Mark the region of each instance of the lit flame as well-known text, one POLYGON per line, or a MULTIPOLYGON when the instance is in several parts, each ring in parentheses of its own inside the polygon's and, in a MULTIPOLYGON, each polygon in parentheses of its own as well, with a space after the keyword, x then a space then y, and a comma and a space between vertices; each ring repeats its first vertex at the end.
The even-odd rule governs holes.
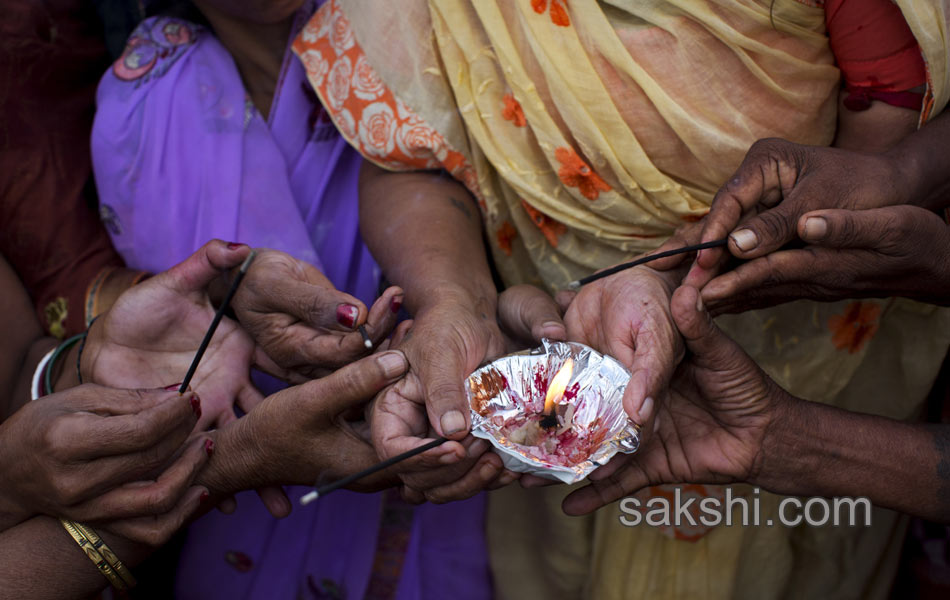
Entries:
POLYGON ((554 404, 564 393, 571 378, 573 370, 573 358, 568 358, 555 375, 549 385, 546 395, 544 407, 544 414, 552 414, 554 409, 554 404))

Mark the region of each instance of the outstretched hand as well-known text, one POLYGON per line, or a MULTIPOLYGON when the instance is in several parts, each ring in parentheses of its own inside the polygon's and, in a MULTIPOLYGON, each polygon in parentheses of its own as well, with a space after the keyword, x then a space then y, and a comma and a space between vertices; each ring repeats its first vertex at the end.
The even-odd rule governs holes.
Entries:
POLYGON ((698 291, 691 287, 680 287, 672 298, 672 315, 686 343, 687 355, 674 376, 670 387, 648 411, 656 413, 656 418, 647 421, 656 425, 644 429, 641 447, 636 454, 618 456, 590 476, 591 484, 570 494, 563 503, 563 509, 570 515, 586 514, 646 486, 668 483, 716 483, 749 480, 760 466, 760 450, 770 424, 790 396, 767 377, 743 351, 716 326, 708 312, 701 305, 698 291))
MULTIPOLYGON (((203 246, 185 261, 126 291, 109 311, 96 320, 90 328, 81 359, 82 380, 116 388, 160 388, 177 384, 182 381, 215 314, 207 292, 208 285, 223 271, 241 264, 251 251, 249 247, 213 240, 203 246)), ((281 373, 255 345, 246 332, 235 322, 225 317, 221 322, 191 382, 191 387, 202 397, 202 412, 197 428, 220 427, 235 419, 234 405, 248 412, 263 399, 250 380, 250 368, 255 364, 276 375, 281 373)))

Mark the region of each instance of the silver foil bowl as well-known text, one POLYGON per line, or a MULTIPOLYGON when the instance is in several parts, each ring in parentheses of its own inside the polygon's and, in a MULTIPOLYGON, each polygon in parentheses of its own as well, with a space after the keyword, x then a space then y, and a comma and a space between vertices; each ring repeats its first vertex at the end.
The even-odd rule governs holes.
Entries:
POLYGON ((629 420, 622 407, 622 397, 631 373, 618 361, 580 343, 543 340, 540 348, 499 358, 473 372, 466 381, 472 417, 472 434, 493 444, 508 470, 533 474, 570 484, 580 481, 619 452, 634 453, 639 445, 639 426, 629 420), (565 392, 556 402, 557 426, 546 429, 540 426, 548 385, 569 357, 574 360, 573 371, 565 392))

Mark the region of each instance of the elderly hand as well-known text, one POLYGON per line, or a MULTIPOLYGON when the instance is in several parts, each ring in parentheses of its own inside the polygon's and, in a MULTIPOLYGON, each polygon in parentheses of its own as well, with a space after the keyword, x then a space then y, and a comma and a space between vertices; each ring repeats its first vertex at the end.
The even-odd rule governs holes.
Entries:
MULTIPOLYGON (((799 220, 806 213, 823 208, 863 209, 910 203, 915 199, 908 196, 912 188, 893 158, 883 154, 866 154, 826 147, 806 146, 779 139, 764 139, 753 144, 736 173, 717 193, 708 216, 704 218, 703 243, 730 236, 728 248, 732 255, 742 259, 758 258, 778 249, 795 238, 799 220)), ((691 285, 702 285, 711 278, 724 253, 722 248, 703 250, 697 258, 696 271, 705 271, 704 276, 689 279, 691 285)))
MULTIPOLYGON (((400 379, 408 369, 406 358, 400 351, 386 351, 359 360, 325 377, 282 390, 267 398, 253 411, 218 432, 217 443, 219 450, 198 479, 216 494, 229 494, 246 488, 285 484, 312 485, 318 478, 330 482, 371 466, 378 461, 376 452, 364 437, 359 421, 365 405, 382 389, 400 379)), ((393 477, 386 472, 353 485, 355 490, 372 491, 393 483, 393 477)))
MULTIPOLYGON (((481 365, 506 352, 537 344, 541 337, 564 339, 565 331, 557 306, 551 297, 540 289, 525 285, 512 287, 499 295, 497 311, 490 320, 487 315, 459 314, 464 309, 447 305, 416 320, 405 340, 394 340, 395 345, 408 353, 412 367, 406 378, 387 390, 375 401, 371 418, 373 442, 382 460, 397 455, 435 439, 439 432, 432 423, 432 399, 439 398, 445 406, 460 413, 456 419, 464 419, 464 432, 469 428, 470 415, 464 383, 468 375, 481 365)), ((458 441, 450 441, 402 463, 399 468, 404 495, 410 501, 445 502, 467 498, 483 490, 507 485, 518 478, 518 474, 505 470, 499 455, 489 451, 491 446, 487 441, 468 435, 458 441)), ((442 430, 447 429, 447 421, 442 421, 442 430)))
MULTIPOLYGON (((99 318, 90 329, 81 358, 82 380, 118 388, 147 388, 164 387, 182 381, 216 312, 208 297, 207 287, 222 271, 240 264, 250 252, 249 247, 229 245, 214 239, 182 263, 149 279, 125 292, 110 310, 99 318)), ((235 419, 233 405, 237 405, 247 413, 263 398, 250 379, 250 367, 256 364, 273 373, 279 373, 238 324, 227 318, 223 318, 190 384, 202 396, 202 413, 198 429, 214 426, 220 427, 235 419)))
POLYGON ((644 440, 638 452, 632 455, 620 455, 590 476, 591 484, 569 495, 562 505, 566 513, 572 515, 586 514, 646 486, 667 483, 713 483, 750 480, 761 464, 760 451, 769 426, 791 397, 769 379, 737 345, 720 331, 699 302, 699 292, 693 287, 680 287, 672 298, 672 313, 678 328, 685 339, 688 355, 674 376, 669 391, 661 396, 653 407, 645 406, 645 412, 657 412, 654 431, 644 430, 644 440))
MULTIPOLYGON (((404 296, 399 287, 388 288, 368 312, 363 303, 349 294, 336 290, 331 282, 315 267, 280 251, 259 248, 258 254, 230 304, 238 320, 251 336, 278 365, 297 374, 296 382, 324 375, 369 353, 358 330, 357 325, 365 325, 368 334, 376 346, 387 337, 395 324, 404 296)), ((226 275, 217 281, 215 287, 220 290, 226 290, 231 278, 226 275)))
POLYGON ((190 392, 180 397, 176 391, 121 390, 87 384, 41 398, 22 407, 0 426, 0 505, 0 530, 40 513, 81 521, 126 520, 125 527, 140 525, 135 519, 153 520, 167 513, 182 514, 173 510, 183 499, 200 493, 191 482, 214 448, 207 433, 189 438, 201 411, 199 398, 190 392))
POLYGON ((925 209, 907 205, 866 210, 820 210, 804 214, 798 222, 798 235, 809 247, 775 252, 746 263, 713 279, 702 290, 703 300, 714 313, 743 311, 803 298, 825 301, 872 296, 902 296, 943 305, 950 304, 950 228, 935 214, 925 209))
POLYGON ((586 285, 572 300, 565 315, 568 339, 583 343, 617 359, 632 371, 623 399, 624 409, 637 422, 645 426, 648 415, 641 409, 647 399, 655 400, 660 391, 664 389, 683 354, 682 341, 674 326, 669 307, 669 299, 675 286, 673 273, 661 273, 646 267, 635 267, 586 285))

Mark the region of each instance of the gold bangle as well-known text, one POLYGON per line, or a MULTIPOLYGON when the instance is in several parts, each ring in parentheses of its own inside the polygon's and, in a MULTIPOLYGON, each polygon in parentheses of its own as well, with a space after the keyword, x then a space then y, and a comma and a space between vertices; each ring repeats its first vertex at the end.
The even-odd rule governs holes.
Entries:
POLYGON ((83 524, 76 522, 71 523, 91 542, 93 546, 102 556, 125 583, 129 589, 133 588, 137 582, 131 572, 97 533, 89 527, 83 524))
MULTIPOLYGON (((115 589, 126 592, 129 588, 124 579, 119 575, 108 561, 103 556, 98 548, 76 527, 77 523, 61 518, 59 518, 60 523, 93 563, 99 571, 109 582, 115 589)), ((96 536, 101 544, 105 546, 101 539, 96 536)))

